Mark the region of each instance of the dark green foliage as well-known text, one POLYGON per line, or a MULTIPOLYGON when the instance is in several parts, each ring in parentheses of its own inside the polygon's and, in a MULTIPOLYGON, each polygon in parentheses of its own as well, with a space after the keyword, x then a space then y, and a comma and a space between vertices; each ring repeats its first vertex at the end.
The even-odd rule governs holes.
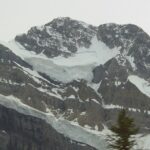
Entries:
POLYGON ((111 148, 117 150, 131 150, 131 149, 135 144, 135 139, 131 136, 137 134, 138 130, 138 128, 136 128, 134 122, 133 118, 132 118, 128 116, 127 115, 125 110, 121 110, 121 111, 118 116, 117 123, 117 124, 112 126, 110 129, 113 133, 113 134, 108 136, 109 148, 111 148))

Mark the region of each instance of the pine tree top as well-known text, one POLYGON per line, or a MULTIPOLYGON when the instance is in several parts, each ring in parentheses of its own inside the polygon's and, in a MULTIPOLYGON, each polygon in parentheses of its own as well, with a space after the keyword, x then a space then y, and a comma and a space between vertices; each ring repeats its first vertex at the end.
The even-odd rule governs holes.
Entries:
POLYGON ((128 116, 126 110, 124 109, 122 110, 121 110, 118 116, 116 125, 114 125, 109 129, 111 130, 113 134, 108 136, 109 146, 110 148, 118 150, 130 150, 135 144, 135 140, 132 138, 131 140, 132 135, 133 135, 137 134, 138 130, 139 129, 135 126, 134 121, 134 119, 128 116))

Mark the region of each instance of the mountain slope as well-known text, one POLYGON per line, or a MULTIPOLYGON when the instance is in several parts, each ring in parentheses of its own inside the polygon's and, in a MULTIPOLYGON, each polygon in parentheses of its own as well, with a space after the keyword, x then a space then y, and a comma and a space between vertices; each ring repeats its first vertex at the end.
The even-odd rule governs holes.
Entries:
MULTIPOLYGON (((104 140, 106 133, 106 128, 110 126, 115 120, 120 109, 125 108, 129 110, 129 114, 135 118, 136 123, 140 128, 140 133, 144 134, 149 133, 150 113, 149 77, 150 69, 149 53, 150 45, 150 37, 140 28, 134 25, 128 24, 129 25, 106 24, 95 27, 82 22, 68 18, 57 18, 41 27, 33 27, 25 34, 17 36, 14 40, 7 43, 1 41, 0 50, 0 84, 0 93, 4 99, 10 103, 8 108, 5 101, 0 100, 0 104, 8 111, 11 109, 20 115, 26 115, 34 119, 40 119, 40 124, 45 121, 56 130, 57 134, 62 134, 71 139, 77 141, 75 145, 80 142, 90 145, 100 150, 106 148, 106 144, 104 140), (50 122, 47 120, 54 120, 50 122)), ((70 143, 62 137, 69 149, 72 149, 70 143)), ((7 114, 5 110, 2 114, 7 114)), ((91 146, 85 147, 91 149, 91 146)), ((65 145, 62 146, 65 150, 65 145)), ((10 113, 6 116, 9 117, 10 113)), ((8 131, 3 127, 6 132, 8 131)))

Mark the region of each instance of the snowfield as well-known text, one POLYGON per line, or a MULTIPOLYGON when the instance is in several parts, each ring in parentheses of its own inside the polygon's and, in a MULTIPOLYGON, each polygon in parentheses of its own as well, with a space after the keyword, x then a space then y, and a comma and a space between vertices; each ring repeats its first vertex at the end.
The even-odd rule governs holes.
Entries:
POLYGON ((52 60, 37 58, 31 57, 33 58, 26 58, 26 61, 33 66, 34 70, 44 73, 53 79, 60 81, 64 83, 66 83, 76 79, 85 79, 89 81, 91 81, 93 77, 92 70, 94 69, 95 65, 93 64, 88 65, 70 66, 66 66, 54 64, 52 60))
POLYGON ((133 84, 144 94, 149 97, 150 97, 150 83, 147 81, 146 80, 134 75, 132 75, 128 77, 128 80, 133 84))
POLYGON ((78 48, 78 51, 70 57, 66 58, 62 56, 60 56, 53 58, 47 58, 43 53, 39 54, 35 54, 35 52, 26 50, 18 43, 14 41, 11 41, 7 43, 1 43, 3 44, 9 48, 14 53, 33 66, 34 70, 47 74, 49 76, 54 79, 62 82, 65 83, 72 81, 72 80, 83 79, 90 81, 92 80, 93 76, 92 70, 97 66, 105 63, 110 59, 114 57, 118 54, 120 53, 120 47, 117 47, 113 49, 111 49, 104 44, 104 43, 100 41, 99 42, 95 36, 92 40, 92 45, 88 48, 78 48))

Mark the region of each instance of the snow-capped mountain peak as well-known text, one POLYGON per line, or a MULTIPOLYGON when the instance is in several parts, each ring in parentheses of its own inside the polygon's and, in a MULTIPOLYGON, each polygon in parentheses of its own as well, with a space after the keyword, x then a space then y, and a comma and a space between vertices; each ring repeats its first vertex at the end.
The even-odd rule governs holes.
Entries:
MULTIPOLYGON (((141 126, 140 133, 149 133, 150 105, 149 81, 150 67, 150 37, 142 29, 135 25, 130 24, 126 25, 111 24, 104 24, 97 27, 66 17, 64 18, 57 18, 42 26, 38 27, 33 27, 25 34, 16 36, 15 40, 8 42, 1 42, 0 49, 0 113, 1 111, 0 121, 3 125, 0 129, 5 129, 7 134, 6 140, 11 139, 10 133, 16 141, 13 144, 20 142, 17 147, 22 148, 23 143, 28 146, 30 145, 38 147, 41 142, 43 150, 47 150, 50 145, 55 147, 51 141, 53 140, 64 150, 77 149, 79 148, 85 150, 106 149, 105 139, 108 129, 106 130, 115 120, 118 112, 121 108, 126 108, 131 116, 135 118, 136 125, 141 126), (6 127, 8 123, 12 124, 12 129, 6 127), (15 130, 15 122, 18 130, 15 130), (23 118, 21 122, 19 118, 23 118), (33 142, 30 138, 34 138, 33 142), (45 143, 40 138, 44 139, 45 143), (8 122, 6 120, 12 120, 8 122)), ((144 136, 144 138, 138 138, 140 144, 143 139, 150 136, 144 136)))

